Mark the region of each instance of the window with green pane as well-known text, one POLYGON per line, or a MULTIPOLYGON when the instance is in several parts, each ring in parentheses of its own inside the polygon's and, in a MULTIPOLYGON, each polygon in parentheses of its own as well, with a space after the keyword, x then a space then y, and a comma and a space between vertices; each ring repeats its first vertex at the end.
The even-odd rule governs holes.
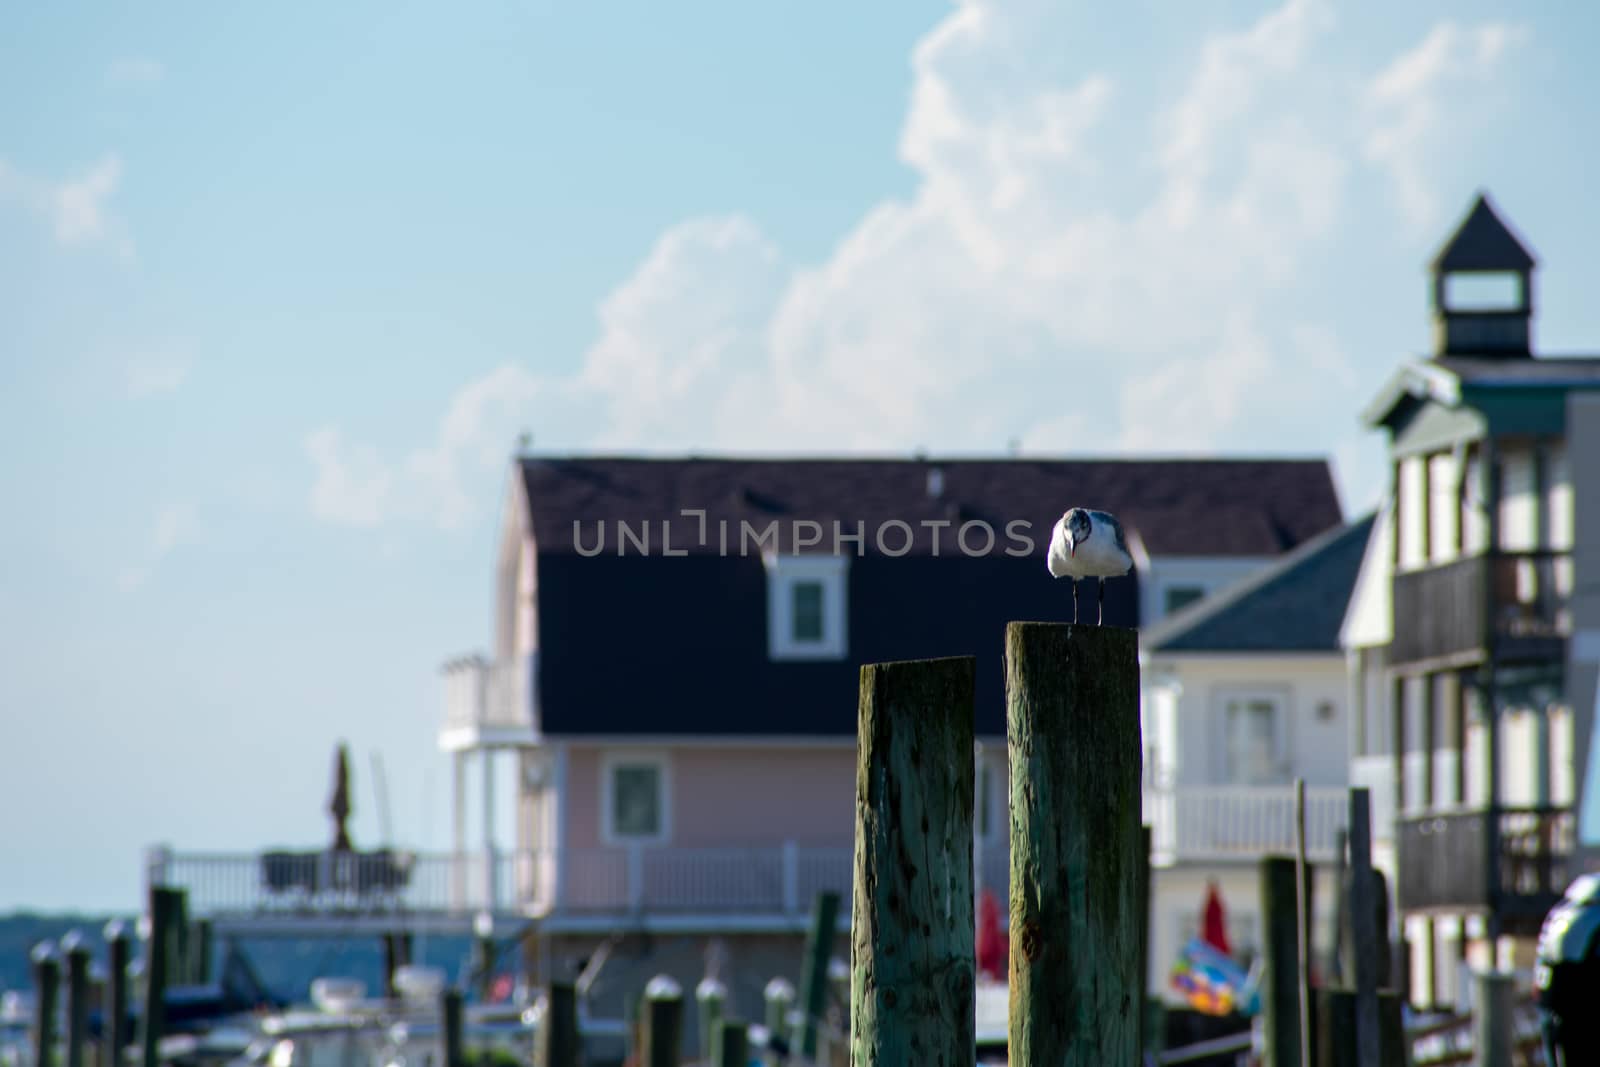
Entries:
POLYGON ((613 835, 620 837, 653 837, 661 834, 661 770, 656 764, 619 764, 613 767, 611 783, 612 799, 611 821, 613 835))
POLYGON ((792 637, 795 642, 820 642, 824 635, 824 588, 822 582, 813 580, 796 581, 792 588, 792 637))

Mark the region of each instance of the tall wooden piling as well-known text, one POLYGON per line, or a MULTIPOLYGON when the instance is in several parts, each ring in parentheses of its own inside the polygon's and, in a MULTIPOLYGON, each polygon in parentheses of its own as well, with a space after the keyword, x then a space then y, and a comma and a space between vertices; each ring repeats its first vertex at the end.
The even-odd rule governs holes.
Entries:
POLYGON ((1351 864, 1350 906, 1355 999, 1354 1016, 1356 1063, 1361 1067, 1381 1067, 1378 1005, 1380 934, 1378 927, 1378 903, 1372 869, 1370 805, 1369 791, 1363 787, 1349 790, 1349 840, 1351 864))
POLYGON ((793 986, 787 979, 780 977, 773 977, 764 988, 765 1012, 765 1021, 769 1036, 769 1052, 766 1058, 769 1064, 779 1063, 777 1055, 770 1050, 774 1038, 781 1039, 788 1033, 787 1024, 794 1005, 795 995, 793 986))
POLYGON ((680 986, 667 975, 658 975, 648 983, 645 994, 644 1011, 644 1050, 640 1059, 642 1067, 679 1067, 683 1037, 683 999, 680 986))
POLYGON ((1297 903, 1297 862, 1292 857, 1268 856, 1260 860, 1260 896, 1263 924, 1264 968, 1261 984, 1261 1008, 1264 1030, 1264 1067, 1312 1067, 1302 1060, 1299 947, 1301 936, 1297 903))
POLYGON ((168 937, 167 964, 166 980, 169 986, 192 984, 188 895, 186 889, 170 889, 173 910, 166 928, 168 937))
POLYGON ((697 1024, 699 1049, 703 1060, 710 1059, 727 998, 727 987, 718 980, 708 976, 697 985, 695 992, 698 1009, 697 1024))
POLYGON ((1138 990, 1138 1005, 1139 1011, 1138 1028, 1141 1048, 1151 1047, 1153 1043, 1151 1033, 1148 989, 1149 979, 1150 905, 1151 875, 1150 859, 1152 843, 1152 828, 1148 823, 1140 826, 1140 862, 1138 882, 1139 892, 1138 921, 1139 925, 1138 990))
POLYGON ((463 1012, 463 995, 460 990, 452 987, 442 991, 440 995, 440 1062, 443 1067, 464 1067, 463 1012))
POLYGON ((717 1027, 710 1057, 711 1067, 748 1067, 750 1060, 746 1024, 734 1020, 720 1019, 717 1027))
POLYGON ((123 1067, 129 1038, 128 1013, 128 969, 130 948, 126 927, 121 921, 113 920, 104 928, 103 935, 107 945, 107 972, 104 1002, 104 1024, 100 1067, 123 1067))
POLYGON ((1141 824, 1139 692, 1136 633, 1124 628, 1011 622, 1006 631, 1007 728, 1010 769, 1010 991, 1009 1046, 1012 1063, 1132 1066, 1140 1053, 1140 870, 1141 824))
POLYGON ((210 919, 202 918, 192 922, 188 948, 190 976, 190 981, 195 984, 204 985, 211 983, 214 951, 214 941, 213 924, 210 919))
MULTIPOLYGON (((851 965, 851 1067, 897 1067, 904 1064, 969 1064, 975 1061, 975 929, 972 852, 973 830, 975 657, 966 657, 864 665, 860 671, 851 965)), ((810 973, 825 983, 828 957, 824 951, 810 973)))
POLYGON ((826 1008, 828 987, 828 970, 837 934, 837 922, 840 903, 839 895, 831 890, 816 895, 799 990, 802 1014, 796 1043, 800 1054, 807 1058, 815 1058, 817 1050, 817 1035, 819 1022, 826 1008))
POLYGON ((56 1024, 60 977, 60 963, 54 947, 46 942, 34 947, 32 954, 32 965, 35 988, 35 1008, 32 1032, 35 1067, 51 1067, 55 1064, 56 1024))
POLYGON ((149 937, 145 945, 144 976, 145 991, 141 1022, 142 1064, 156 1064, 159 1060, 159 1045, 165 1029, 165 997, 172 964, 169 955, 175 945, 172 930, 181 913, 183 897, 180 890, 157 886, 150 889, 148 906, 150 924, 149 937))
MULTIPOLYGON (((1359 996, 1352 990, 1319 988, 1316 997, 1318 1008, 1315 1025, 1318 1044, 1316 1067, 1360 1067, 1356 1021, 1359 996)), ((1407 1063, 1402 1008, 1399 995, 1390 991, 1375 995, 1379 1058, 1374 1062, 1381 1067, 1402 1067, 1407 1063)))
POLYGON ((66 1009, 66 1046, 65 1067, 85 1067, 89 1008, 89 972, 91 953, 80 932, 74 929, 62 939, 61 950, 66 960, 67 986, 66 1009))
POLYGON ((1514 983, 1511 974, 1484 972, 1474 976, 1473 1031, 1474 1067, 1512 1067, 1514 1047, 1514 983))
POLYGON ((578 1067, 580 1056, 580 1035, 578 1025, 576 992, 572 983, 551 983, 547 991, 545 1016, 537 1034, 534 1067, 578 1067))

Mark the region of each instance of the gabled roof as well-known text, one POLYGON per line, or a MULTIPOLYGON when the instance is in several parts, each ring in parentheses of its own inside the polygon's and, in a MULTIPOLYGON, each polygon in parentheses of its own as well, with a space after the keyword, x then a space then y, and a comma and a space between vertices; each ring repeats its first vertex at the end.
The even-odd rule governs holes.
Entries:
POLYGON ((1283 558, 1263 567, 1260 571, 1197 602, 1143 631, 1141 644, 1144 651, 1166 653, 1339 652, 1341 627, 1374 523, 1373 513, 1317 537, 1283 558))
MULTIPOLYGON (((877 552, 873 530, 895 519, 908 525, 914 535, 908 555, 955 554, 958 527, 978 519, 996 531, 995 556, 1016 547, 1005 535, 1009 523, 1022 520, 1039 556, 1046 550, 1050 527, 1068 506, 1079 505, 1113 510, 1152 555, 1209 556, 1276 556, 1343 520, 1327 460, 1303 458, 1193 459, 800 459, 585 457, 523 457, 520 467, 534 540, 540 555, 575 553, 575 529, 589 548, 600 528, 612 539, 620 521, 637 530, 648 521, 652 547, 658 553, 665 523, 674 553, 717 554, 721 522, 736 541, 743 521, 759 532, 776 520, 785 552, 795 520, 821 523, 829 552, 834 521, 848 533, 864 522, 866 554, 877 552), (937 470, 938 494, 931 493, 930 473, 937 470), (941 529, 922 523, 949 523, 941 529)), ((898 549, 902 535, 894 533, 889 540, 898 549)))
POLYGON ((1486 195, 1480 193, 1467 215, 1434 259, 1432 268, 1435 273, 1459 271, 1528 271, 1536 265, 1536 259, 1517 238, 1494 210, 1486 195))
POLYGON ((1375 428, 1388 423, 1398 407, 1407 402, 1434 400, 1452 408, 1461 405, 1463 387, 1478 389, 1509 388, 1559 390, 1600 388, 1600 356, 1542 356, 1526 359, 1515 359, 1446 356, 1407 362, 1393 374, 1360 416, 1365 424, 1375 428))

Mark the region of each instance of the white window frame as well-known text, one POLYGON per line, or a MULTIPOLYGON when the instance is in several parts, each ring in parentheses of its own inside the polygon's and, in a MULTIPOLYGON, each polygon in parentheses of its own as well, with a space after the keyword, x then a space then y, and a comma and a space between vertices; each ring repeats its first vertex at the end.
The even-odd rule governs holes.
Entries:
POLYGON ((655 845, 668 843, 671 835, 671 806, 672 786, 671 765, 668 752, 648 750, 615 750, 602 753, 600 772, 600 836, 602 843, 608 846, 623 846, 635 844, 655 845), (613 792, 613 778, 618 767, 652 765, 658 772, 660 815, 658 831, 655 835, 618 834, 614 825, 613 792))
POLYGON ((1269 784, 1290 781, 1293 776, 1291 725, 1292 695, 1287 687, 1251 685, 1229 685, 1218 687, 1215 692, 1215 716, 1217 744, 1216 762, 1217 782, 1229 785, 1269 784), (1272 746, 1272 773, 1268 775, 1268 783, 1251 783, 1237 780, 1230 770, 1228 704, 1235 701, 1246 702, 1264 701, 1272 703, 1274 710, 1272 746))
POLYGON ((765 555, 764 560, 768 582, 768 650, 770 659, 798 661, 844 659, 848 648, 847 622, 848 616, 848 556, 818 555, 765 555), (818 641, 796 641, 793 635, 793 590, 801 582, 820 582, 823 589, 822 639, 818 641))

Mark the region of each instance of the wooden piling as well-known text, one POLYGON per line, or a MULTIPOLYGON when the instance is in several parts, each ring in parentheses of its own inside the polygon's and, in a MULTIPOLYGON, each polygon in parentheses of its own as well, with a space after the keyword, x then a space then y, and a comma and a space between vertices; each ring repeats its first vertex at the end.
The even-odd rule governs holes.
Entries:
MULTIPOLYGON (((774 1038, 781 1038, 788 1033, 787 1023, 793 1007, 795 997, 794 988, 789 981, 781 977, 775 977, 769 981, 764 989, 766 1027, 769 1033, 769 1046, 774 1038)), ((778 1060, 777 1056, 769 1051, 767 1058, 769 1064, 776 1064, 778 1060)))
POLYGON ((90 951, 79 931, 73 930, 62 939, 61 950, 67 962, 66 1017, 66 1044, 65 1067, 85 1067, 89 1008, 89 981, 90 951))
MULTIPOLYGON (((1317 1010, 1315 1027, 1318 1039, 1316 1067, 1360 1067, 1357 1026, 1358 995, 1354 990, 1321 988, 1316 991, 1317 1010)), ((1403 1067, 1407 1062, 1401 1001, 1398 993, 1384 992, 1375 995, 1378 1044, 1378 1059, 1374 1062, 1382 1067, 1403 1067)))
POLYGON ((172 986, 187 985, 192 983, 190 948, 190 931, 187 889, 171 889, 174 910, 168 924, 167 985, 172 986))
POLYGON ((640 1059, 642 1067, 678 1067, 681 1055, 683 1020, 683 1000, 681 989, 675 981, 666 975, 658 975, 648 983, 645 994, 644 1011, 644 1050, 640 1059))
POLYGON ((169 956, 175 944, 172 928, 178 919, 182 905, 182 891, 156 885, 149 892, 149 937, 145 945, 144 972, 145 994, 140 1026, 142 1055, 141 1064, 153 1065, 159 1062, 159 1045, 165 1029, 165 999, 172 963, 169 956))
POLYGON ((1380 936, 1378 925, 1378 901, 1374 884, 1371 851, 1370 799, 1367 788, 1352 788, 1349 793, 1350 904, 1355 1002, 1354 1023, 1357 1063, 1361 1067, 1380 1067, 1378 1003, 1380 936))
MULTIPOLYGON (((897 1067, 904 1064, 969 1064, 975 1061, 975 930, 972 853, 974 789, 974 729, 975 657, 966 657, 864 665, 860 672, 851 966, 851 1067, 897 1067)), ((826 982, 828 954, 820 948, 808 970, 814 981, 826 982)))
POLYGON ((1150 906, 1151 874, 1150 859, 1152 843, 1152 828, 1148 823, 1140 826, 1140 862, 1138 880, 1139 899, 1138 912, 1139 951, 1138 964, 1138 1030, 1141 1049, 1153 1047, 1153 1043, 1150 1031, 1151 1016, 1148 991, 1149 980, 1150 906))
POLYGON ((56 1026, 60 979, 60 963, 53 946, 47 943, 39 943, 32 951, 32 965, 35 988, 35 1008, 32 1032, 35 1067, 55 1067, 55 1048, 57 1043, 56 1026))
POLYGON ((1137 640, 1133 629, 1011 622, 1006 631, 1007 730, 1010 771, 1010 989, 1009 1044, 1011 1061, 1024 1064, 1129 1065, 1138 1062, 1140 1046, 1139 913, 1141 774, 1137 640))
POLYGON ((103 937, 107 944, 107 973, 104 1003, 104 1024, 100 1067, 123 1067, 130 1036, 128 1022, 128 969, 130 946, 125 925, 121 921, 113 920, 104 928, 103 937))
POLYGON ((212 966, 214 951, 213 924, 210 919, 202 918, 192 922, 188 950, 190 961, 190 973, 192 983, 200 985, 208 985, 212 979, 212 966))
POLYGON ((747 1067, 750 1059, 748 1046, 747 1029, 744 1023, 728 1019, 721 1019, 718 1024, 710 1057, 711 1067, 747 1067))
POLYGON ((1260 898, 1262 915, 1264 968, 1260 989, 1264 1036, 1264 1067, 1312 1067, 1302 1060, 1303 1051, 1300 1006, 1300 973, 1299 950, 1301 931, 1298 915, 1297 862, 1292 857, 1268 856, 1260 860, 1260 898))
POLYGON ((440 993, 440 1060, 442 1067, 464 1067, 463 1014, 463 993, 457 988, 447 988, 440 993))
POLYGON ((1310 1067, 1312 1060, 1310 957, 1312 910, 1310 895, 1310 873, 1308 868, 1305 823, 1305 780, 1297 777, 1294 781, 1294 834, 1296 873, 1297 953, 1298 975, 1297 985, 1301 1063, 1310 1067))
POLYGON ((816 895, 799 989, 802 1016, 796 1042, 800 1054, 808 1059, 817 1056, 817 1028, 826 1008, 829 964, 837 936, 837 925, 840 900, 837 892, 825 891, 816 895))
POLYGON ((551 983, 547 990, 545 1015, 537 1035, 537 1045, 534 1067, 578 1067, 580 1060, 580 1035, 578 1024, 576 991, 572 983, 551 983))
POLYGON ((1476 973, 1473 1003, 1473 1031, 1474 1067, 1512 1067, 1514 1038, 1513 1014, 1514 994, 1513 978, 1510 974, 1491 972, 1476 973))
POLYGON ((699 1047, 702 1059, 709 1060, 724 1010, 727 994, 726 985, 708 976, 697 985, 695 993, 698 1009, 697 1023, 699 1047))

